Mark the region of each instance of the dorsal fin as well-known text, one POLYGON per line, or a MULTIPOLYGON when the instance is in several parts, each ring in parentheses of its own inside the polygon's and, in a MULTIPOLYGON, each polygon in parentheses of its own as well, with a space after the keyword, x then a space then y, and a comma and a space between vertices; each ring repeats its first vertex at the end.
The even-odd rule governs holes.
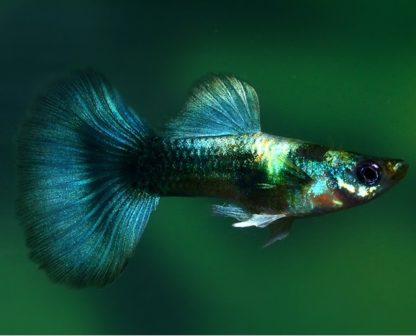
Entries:
POLYGON ((211 136, 232 135, 247 133, 255 133, 260 131, 259 103, 257 95, 255 91, 250 85, 231 76, 212 76, 195 87, 178 117, 173 120, 168 124, 167 129, 168 135, 175 138, 211 136))

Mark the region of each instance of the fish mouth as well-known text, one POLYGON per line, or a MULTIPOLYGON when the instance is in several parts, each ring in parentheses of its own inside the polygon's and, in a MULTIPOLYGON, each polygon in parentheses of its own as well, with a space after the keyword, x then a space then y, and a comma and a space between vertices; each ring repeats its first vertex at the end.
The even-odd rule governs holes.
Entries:
POLYGON ((406 175, 409 165, 405 161, 401 160, 392 160, 387 163, 387 172, 391 179, 396 181, 400 180, 406 175))

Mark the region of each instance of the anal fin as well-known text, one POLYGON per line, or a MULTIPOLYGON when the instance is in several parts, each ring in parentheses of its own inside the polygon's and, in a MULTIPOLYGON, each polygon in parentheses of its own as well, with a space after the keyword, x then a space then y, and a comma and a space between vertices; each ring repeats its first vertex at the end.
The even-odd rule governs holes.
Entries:
POLYGON ((284 218, 286 216, 283 214, 252 214, 250 218, 244 221, 235 223, 232 226, 241 228, 250 227, 255 226, 253 227, 263 228, 280 219, 284 218))
POLYGON ((236 205, 230 204, 226 205, 213 205, 212 208, 214 214, 217 215, 226 217, 230 217, 236 219, 240 221, 244 221, 248 220, 251 216, 252 214, 246 210, 236 205))
POLYGON ((288 235, 292 226, 293 219, 288 217, 284 214, 268 214, 262 213, 258 214, 254 214, 236 205, 229 204, 227 205, 213 205, 213 210, 214 214, 233 218, 239 221, 233 224, 233 227, 242 228, 250 227, 265 228, 267 227, 269 231, 269 239, 263 247, 267 247, 277 241, 285 239, 288 235))

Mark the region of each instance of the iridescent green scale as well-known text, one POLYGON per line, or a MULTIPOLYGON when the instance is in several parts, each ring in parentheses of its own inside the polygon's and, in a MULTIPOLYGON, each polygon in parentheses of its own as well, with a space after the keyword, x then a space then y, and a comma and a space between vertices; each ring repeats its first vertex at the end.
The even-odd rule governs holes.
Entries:
POLYGON ((247 184, 249 180, 261 179, 264 173, 255 160, 256 156, 252 150, 253 136, 241 135, 243 136, 217 136, 179 139, 161 138, 154 139, 152 154, 146 156, 146 161, 139 163, 149 169, 143 169, 150 172, 151 176, 141 176, 144 184, 148 184, 148 180, 153 182, 149 184, 151 191, 162 196, 200 196, 237 197, 247 184))

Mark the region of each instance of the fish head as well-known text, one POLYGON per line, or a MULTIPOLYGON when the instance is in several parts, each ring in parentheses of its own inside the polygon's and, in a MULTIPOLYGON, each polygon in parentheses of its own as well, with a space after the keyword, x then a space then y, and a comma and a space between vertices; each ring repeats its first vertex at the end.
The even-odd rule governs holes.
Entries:
POLYGON ((329 185, 340 202, 345 206, 352 206, 367 202, 383 193, 403 178, 407 174, 408 164, 402 160, 394 159, 384 159, 372 157, 350 152, 340 151, 328 151, 324 158, 326 165, 329 185))

